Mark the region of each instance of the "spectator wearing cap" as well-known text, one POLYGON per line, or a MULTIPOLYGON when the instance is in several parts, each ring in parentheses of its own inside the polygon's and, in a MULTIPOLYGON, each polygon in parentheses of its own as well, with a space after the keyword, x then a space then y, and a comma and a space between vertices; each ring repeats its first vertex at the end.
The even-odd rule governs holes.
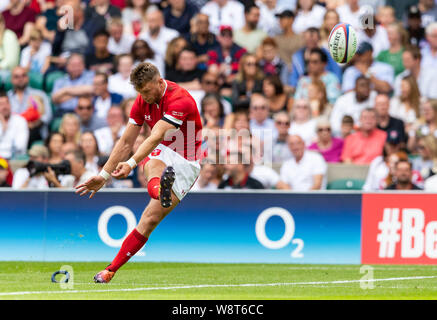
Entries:
POLYGON ((208 62, 207 64, 210 71, 219 73, 221 77, 224 77, 226 83, 230 84, 234 80, 235 76, 239 69, 239 63, 241 58, 247 51, 233 42, 233 35, 232 26, 220 26, 220 32, 218 36, 217 35, 218 46, 209 51, 208 52, 208 62))
POLYGON ((146 19, 148 27, 146 31, 142 32, 139 36, 140 39, 145 40, 149 44, 153 51, 161 57, 165 57, 165 53, 167 48, 168 43, 179 35, 179 32, 173 29, 167 28, 164 23, 164 17, 161 11, 155 6, 152 6, 147 9, 146 14, 146 19))
MULTIPOLYGON (((298 84, 299 79, 307 73, 308 63, 307 64, 311 51, 316 48, 319 48, 319 44, 321 39, 319 29, 315 28, 308 28, 304 33, 304 47, 297 51, 292 57, 292 69, 288 83, 291 87, 296 88, 298 84)), ((328 58, 326 66, 326 70, 334 73, 337 77, 340 84, 342 80, 342 70, 340 66, 333 59, 327 49, 322 48, 328 58)))
POLYGON ((322 6, 316 3, 316 0, 297 0, 296 16, 295 20, 293 24, 293 31, 298 34, 302 33, 311 28, 315 28, 319 29, 323 22, 323 18, 326 11, 325 7, 322 6))
POLYGON ((342 120, 345 115, 350 115, 355 123, 358 123, 362 110, 369 108, 373 108, 375 98, 377 93, 371 90, 371 86, 370 80, 364 76, 361 76, 356 79, 354 91, 349 92, 339 97, 334 105, 330 118, 333 132, 335 136, 341 136, 341 126, 342 120))
POLYGON ((328 61, 328 57, 324 50, 319 48, 315 48, 310 51, 307 70, 309 75, 302 76, 299 80, 296 90, 295 95, 295 99, 308 99, 309 96, 308 89, 310 85, 313 81, 320 80, 324 83, 328 100, 332 105, 341 94, 341 86, 339 81, 335 74, 331 72, 326 70, 327 65, 328 61))
POLYGON ((260 11, 259 7, 254 4, 250 4, 245 6, 244 13, 245 20, 245 24, 242 28, 235 31, 233 37, 235 43, 246 49, 249 53, 254 53, 261 43, 267 36, 267 33, 263 30, 258 28, 258 25, 260 17, 260 11))
POLYGON ((0 90, 0 157, 7 159, 10 159, 16 156, 25 155, 27 149, 29 137, 29 129, 26 120, 20 115, 12 113, 10 101, 6 93, 2 90, 0 90))
POLYGON ((197 60, 202 68, 206 68, 206 64, 208 61, 208 51, 217 46, 218 43, 214 34, 209 31, 209 19, 208 15, 201 13, 197 13, 193 19, 193 26, 194 30, 190 30, 190 34, 186 35, 186 39, 191 46, 195 51, 197 56, 197 60))
POLYGON ((10 180, 11 173, 8 162, 5 159, 1 158, 0 159, 0 188, 4 187, 8 187, 8 188, 12 186, 11 183, 11 178, 10 180))
POLYGON ((302 36, 295 34, 292 28, 295 16, 292 10, 285 10, 275 15, 279 18, 279 24, 281 31, 279 34, 274 37, 275 40, 278 45, 279 55, 284 62, 289 66, 291 65, 291 58, 304 44, 302 36))
MULTIPOLYGON (((12 187, 14 189, 27 189, 25 188, 34 189, 46 189, 50 186, 45 176, 45 172, 36 174, 32 176, 26 166, 15 171, 12 187)), ((29 161, 40 162, 38 163, 48 164, 49 156, 49 152, 46 146, 39 145, 34 145, 28 152, 29 157, 29 161)))
POLYGON ((373 58, 373 48, 371 44, 367 42, 363 42, 359 46, 357 50, 353 65, 345 70, 343 77, 342 88, 343 93, 353 90, 353 85, 358 77, 361 75, 368 77, 374 90, 384 93, 390 93, 394 83, 394 77, 395 75, 393 67, 385 63, 376 61, 373 58))
POLYGON ((202 7, 201 12, 209 16, 210 27, 210 31, 216 35, 219 35, 221 26, 226 25, 231 26, 233 30, 238 30, 242 28, 244 24, 244 6, 240 2, 233 0, 213 0, 208 2, 202 7))
POLYGON ((401 144, 403 147, 407 141, 407 136, 405 132, 405 126, 403 121, 390 115, 389 113, 390 105, 390 97, 385 94, 380 94, 375 98, 374 107, 377 117, 377 125, 378 129, 385 131, 387 134, 387 142, 389 142, 396 145, 401 144))
POLYGON ((67 74, 63 77, 56 80, 53 87, 52 94, 52 102, 57 106, 56 115, 60 116, 75 109, 78 97, 87 94, 92 94, 92 85, 94 76, 94 72, 86 70, 84 56, 80 54, 75 53, 68 58, 66 68, 67 74))
POLYGON ((387 133, 377 128, 377 118, 375 110, 370 108, 362 111, 360 118, 360 127, 358 131, 352 134, 345 139, 344 147, 342 153, 342 160, 344 163, 363 164, 369 164, 378 156, 382 155, 384 145, 387 139, 387 133))
POLYGON ((324 158, 326 162, 331 163, 336 163, 341 162, 341 156, 344 143, 343 139, 334 137, 332 136, 331 127, 329 119, 325 118, 320 118, 317 122, 316 133, 317 131, 317 140, 307 148, 310 150, 318 151, 324 158))
POLYGON ((325 176, 327 172, 327 164, 321 155, 315 151, 306 150, 304 141, 299 135, 290 135, 287 140, 288 145, 293 157, 282 164, 280 171, 280 181, 277 187, 280 189, 299 191, 321 190, 325 188, 325 176))
POLYGON ((410 44, 418 47, 423 48, 426 44, 425 29, 422 25, 422 19, 420 11, 417 5, 413 5, 408 8, 407 21, 407 25, 406 30, 408 34, 410 44))
POLYGON ((165 23, 166 27, 177 30, 183 35, 189 34, 190 29, 190 21, 195 15, 198 11, 197 7, 185 0, 168 0, 168 5, 163 11, 165 23))
POLYGON ((423 190, 413 183, 412 182, 413 175, 412 166, 411 162, 407 160, 400 160, 395 164, 394 179, 394 183, 386 188, 385 190, 423 190))
POLYGON ((31 88, 29 85, 29 76, 24 67, 17 67, 12 70, 11 81, 13 88, 7 92, 11 107, 12 112, 23 116, 27 121, 30 133, 29 144, 31 146, 33 141, 42 140, 48 135, 48 126, 52 118, 52 111, 49 99, 46 94, 46 93, 40 90, 31 88))

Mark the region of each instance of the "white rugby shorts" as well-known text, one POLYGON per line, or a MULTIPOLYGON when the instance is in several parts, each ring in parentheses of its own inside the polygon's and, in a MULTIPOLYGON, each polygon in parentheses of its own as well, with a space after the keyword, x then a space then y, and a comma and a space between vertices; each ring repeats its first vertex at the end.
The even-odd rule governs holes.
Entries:
POLYGON ((200 171, 200 165, 199 161, 190 161, 186 159, 178 153, 169 148, 163 144, 159 144, 149 155, 147 160, 155 159, 160 160, 165 163, 166 166, 172 166, 175 171, 175 181, 172 188, 173 191, 179 200, 182 200, 192 187, 197 179, 199 175, 200 171))

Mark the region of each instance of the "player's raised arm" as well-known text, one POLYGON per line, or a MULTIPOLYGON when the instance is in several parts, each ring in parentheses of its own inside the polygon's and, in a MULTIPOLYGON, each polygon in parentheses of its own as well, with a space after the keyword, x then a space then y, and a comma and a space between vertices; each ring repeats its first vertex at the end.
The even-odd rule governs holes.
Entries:
POLYGON ((97 191, 104 185, 107 179, 109 179, 110 175, 116 168, 118 163, 126 160, 130 153, 132 149, 134 143, 141 130, 141 126, 136 125, 129 122, 122 136, 116 144, 110 155, 108 160, 99 175, 94 176, 84 183, 76 187, 77 190, 76 193, 80 193, 81 196, 91 192, 90 198, 92 198, 97 191))
POLYGON ((122 179, 128 176, 131 170, 139 163, 151 153, 163 140, 166 134, 170 130, 174 130, 177 128, 172 124, 163 120, 159 120, 153 128, 150 135, 140 146, 134 155, 127 162, 123 162, 119 163, 115 170, 112 174, 112 176, 118 179, 122 179))

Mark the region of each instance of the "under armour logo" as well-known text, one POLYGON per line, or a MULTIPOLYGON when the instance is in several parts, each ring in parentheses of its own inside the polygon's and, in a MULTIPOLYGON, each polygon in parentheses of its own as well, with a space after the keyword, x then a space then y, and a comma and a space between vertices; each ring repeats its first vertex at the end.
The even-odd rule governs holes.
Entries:
POLYGON ((151 116, 149 115, 145 115, 145 120, 147 121, 151 121, 151 116))

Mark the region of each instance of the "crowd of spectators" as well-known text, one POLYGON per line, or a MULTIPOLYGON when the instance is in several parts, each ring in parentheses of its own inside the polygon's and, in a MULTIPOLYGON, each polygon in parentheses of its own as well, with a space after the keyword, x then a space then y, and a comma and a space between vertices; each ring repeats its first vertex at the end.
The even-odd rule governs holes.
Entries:
MULTIPOLYGON (((73 188, 101 169, 126 126, 136 93, 129 80, 130 71, 141 62, 153 62, 165 79, 175 82, 189 91, 196 101, 204 126, 204 144, 208 150, 203 159, 201 173, 193 189, 204 190, 238 188, 261 189, 271 188, 302 191, 326 189, 329 164, 341 163, 370 166, 363 191, 424 189, 437 192, 437 0, 187 0, 2 0, 0 6, 0 187, 25 188, 73 188), (345 66, 334 62, 327 47, 330 31, 339 21, 351 24, 358 33, 358 48, 355 57, 345 66), (46 172, 32 174, 26 165, 12 173, 11 163, 25 160, 47 164, 46 172), (66 160, 70 163, 71 175, 59 175, 49 167, 66 160)), ((139 166, 128 179, 108 182, 107 187, 132 188, 145 186, 144 176, 139 166)), ((151 131, 145 126, 134 146, 134 152, 151 131)))

